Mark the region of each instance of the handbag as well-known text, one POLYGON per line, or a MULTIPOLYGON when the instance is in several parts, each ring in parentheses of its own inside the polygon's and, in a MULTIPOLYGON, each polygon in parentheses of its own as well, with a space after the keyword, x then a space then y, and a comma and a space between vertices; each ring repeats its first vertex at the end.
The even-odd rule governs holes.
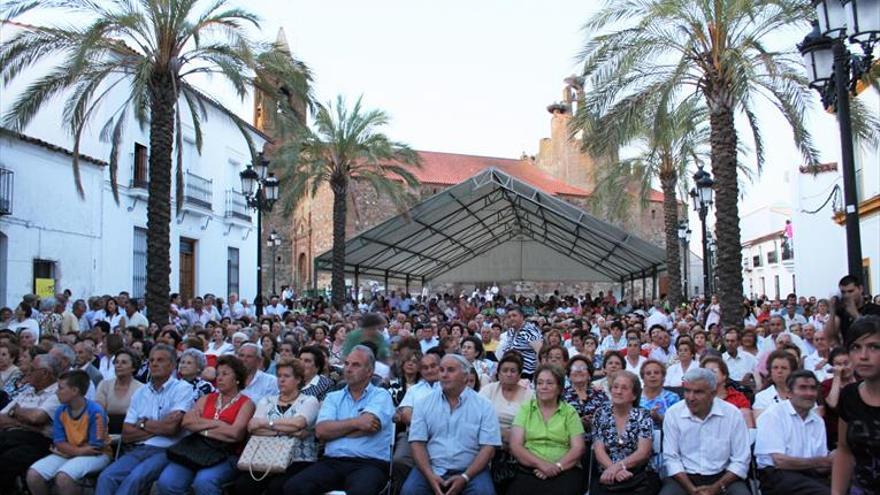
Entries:
POLYGON ((647 464, 643 464, 641 467, 633 472, 633 476, 624 481, 609 485, 601 484, 601 488, 607 493, 625 493, 629 494, 650 493, 656 493, 655 488, 659 489, 659 478, 657 474, 647 468, 647 464))
POLYGON ((285 472, 292 461, 295 447, 298 439, 288 436, 255 436, 249 439, 244 450, 239 458, 237 466, 240 471, 248 471, 253 480, 261 481, 271 474, 285 472), (256 476, 254 471, 262 471, 262 475, 256 476))
POLYGON ((227 459, 228 455, 228 444, 219 440, 208 438, 198 435, 193 434, 186 437, 181 440, 167 449, 166 453, 169 460, 195 471, 216 465, 227 459))

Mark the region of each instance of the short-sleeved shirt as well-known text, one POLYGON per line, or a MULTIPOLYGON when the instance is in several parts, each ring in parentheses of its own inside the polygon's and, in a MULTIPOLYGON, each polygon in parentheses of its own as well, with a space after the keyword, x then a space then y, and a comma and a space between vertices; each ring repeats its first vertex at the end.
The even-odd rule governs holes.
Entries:
POLYGON ((822 457, 828 455, 825 427, 823 421, 813 410, 809 411, 806 418, 802 419, 788 400, 771 406, 758 417, 757 424, 757 433, 754 453, 759 468, 774 467, 774 462, 771 454, 783 454, 791 457, 802 458, 822 457))
POLYGON ((724 400, 740 409, 750 409, 751 405, 747 397, 741 392, 732 387, 727 387, 726 391, 727 395, 724 400))
POLYGON ((611 408, 605 408, 601 410, 593 422, 593 432, 594 442, 601 442, 613 463, 619 462, 636 451, 640 440, 653 438, 654 425, 648 410, 640 407, 631 407, 628 417, 625 430, 622 434, 617 430, 614 416, 611 408))
POLYGON ((400 402, 398 407, 401 408, 406 407, 413 408, 415 404, 419 402, 436 390, 440 388, 440 384, 438 380, 432 384, 425 380, 421 380, 407 389, 400 402))
POLYGON ((109 445, 108 422, 106 413, 98 403, 86 399, 85 409, 77 417, 73 416, 69 405, 65 404, 58 407, 54 416, 52 439, 54 443, 66 442, 76 447, 88 445, 102 451, 109 456, 112 452, 109 445))
POLYGON ((543 340, 543 335, 536 325, 530 322, 525 322, 520 330, 508 330, 507 335, 508 337, 502 349, 502 354, 511 351, 515 351, 520 355, 523 364, 522 373, 530 376, 536 368, 537 364, 537 353, 531 345, 531 342, 543 340))
MULTIPOLYGON (((663 417, 666 413, 667 409, 681 400, 681 397, 676 393, 666 389, 662 389, 661 393, 655 397, 650 399, 646 398, 644 394, 641 397, 640 402, 640 406, 650 412, 655 406, 659 406, 657 409, 657 413, 663 417)), ((657 428, 661 428, 662 424, 658 423, 654 425, 657 428)))
MULTIPOLYGON (((191 384, 171 377, 157 390, 151 382, 138 389, 132 397, 130 406, 125 418, 124 422, 135 426, 139 418, 150 420, 161 420, 169 414, 179 411, 184 412, 188 411, 194 403, 191 384)), ((142 444, 162 448, 166 448, 174 444, 186 435, 182 428, 179 433, 173 437, 167 436, 154 436, 146 439, 142 444)))
POLYGON ((564 401, 559 401, 557 408, 553 415, 546 422, 536 399, 532 399, 522 405, 513 422, 513 426, 524 428, 524 447, 534 455, 549 462, 557 462, 571 449, 571 437, 584 434, 584 430, 580 417, 574 407, 564 401))
POLYGON ((345 436, 328 441, 325 448, 325 456, 330 457, 346 457, 369 458, 390 462, 391 453, 390 448, 394 432, 394 426, 392 419, 394 412, 394 406, 389 392, 385 389, 368 384, 359 399, 355 400, 347 386, 340 390, 327 394, 319 413, 317 422, 346 420, 356 418, 365 413, 373 414, 379 421, 381 426, 379 431, 373 434, 354 438, 345 436))
POLYGON ((267 396, 260 400, 256 407, 254 418, 267 418, 273 421, 281 419, 290 419, 301 416, 306 422, 306 429, 310 431, 309 435, 302 439, 294 437, 294 442, 292 462, 313 462, 317 460, 317 446, 313 430, 321 405, 315 397, 300 393, 291 405, 285 408, 278 408, 278 396, 267 396))
POLYGON ((880 457, 880 407, 867 405, 862 399, 859 393, 859 383, 854 383, 846 386, 841 391, 838 408, 839 417, 847 424, 847 431, 846 442, 855 459, 855 465, 853 473, 854 484, 865 490, 880 486, 880 469, 877 462, 880 457))
MULTIPOLYGON (((588 385, 587 390, 588 396, 586 400, 582 401, 572 386, 566 387, 563 393, 563 400, 574 408, 579 416, 589 416, 594 419, 599 409, 610 407, 610 401, 604 391, 596 389, 588 385)), ((584 433, 585 441, 590 442, 592 439, 592 429, 584 433)))
POLYGON ((494 382, 480 389, 479 394, 489 400, 492 404, 495 410, 501 428, 510 428, 514 418, 523 404, 532 398, 534 394, 532 390, 520 386, 517 390, 517 394, 513 401, 508 401, 503 394, 500 382, 494 382))
POLYGON ((473 463, 481 447, 486 445, 501 446, 501 440, 499 424, 491 403, 468 387, 461 392, 457 406, 452 410, 442 389, 438 388, 432 390, 426 397, 415 403, 408 438, 410 442, 425 442, 432 469, 435 474, 442 476, 449 472, 463 472, 473 463))
POLYGON ((261 370, 257 370, 253 379, 241 393, 249 397, 252 401, 257 402, 264 397, 278 394, 277 379, 276 377, 261 370))
POLYGON ((48 438, 52 437, 53 428, 52 424, 55 416, 55 412, 60 403, 57 397, 57 382, 49 386, 38 392, 31 386, 26 386, 16 397, 16 398, 0 411, 0 414, 7 414, 10 409, 17 403, 19 407, 28 409, 38 408, 44 411, 48 417, 50 421, 41 429, 41 433, 48 438))
POLYGON ((315 397, 319 402, 323 401, 327 394, 335 384, 329 377, 320 374, 316 374, 310 382, 304 385, 300 392, 303 394, 315 397))

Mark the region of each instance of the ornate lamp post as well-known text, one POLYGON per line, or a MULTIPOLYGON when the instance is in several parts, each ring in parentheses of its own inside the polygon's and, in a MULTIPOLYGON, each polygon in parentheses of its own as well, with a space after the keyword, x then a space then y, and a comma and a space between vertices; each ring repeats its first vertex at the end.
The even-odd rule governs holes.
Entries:
POLYGON ((281 244, 281 238, 279 234, 273 229, 268 237, 267 245, 271 248, 272 254, 272 294, 273 296, 277 294, 276 289, 276 251, 277 247, 281 244))
POLYGON ((692 198, 694 206, 694 210, 698 213, 701 223, 703 268, 703 282, 704 294, 707 298, 711 295, 710 288, 710 275, 708 241, 706 221, 706 217, 709 209, 713 203, 713 191, 714 181, 709 173, 704 170, 700 165, 693 177, 695 187, 691 189, 690 194, 692 198))
POLYGON ((689 239, 691 232, 686 218, 679 223, 678 232, 678 236, 683 246, 684 255, 682 259, 683 269, 683 289, 685 300, 689 300, 689 278, 688 274, 689 262, 689 239))
POLYGON ((850 94, 855 94, 857 83, 871 67, 873 60, 873 50, 880 36, 880 0, 813 0, 818 20, 813 29, 798 46, 804 60, 811 86, 819 92, 824 106, 836 110, 840 133, 841 155, 844 189, 848 268, 850 274, 862 275, 862 261, 855 165, 850 112, 850 94), (860 47, 861 54, 851 52, 849 47, 860 47))
POLYGON ((262 269, 261 236, 262 212, 269 212, 278 198, 279 190, 279 181, 272 173, 268 173, 269 161, 260 152, 254 165, 250 165, 239 174, 242 182, 242 191, 248 206, 256 210, 257 217, 257 294, 255 298, 256 314, 259 318, 263 313, 264 301, 262 293, 262 269))

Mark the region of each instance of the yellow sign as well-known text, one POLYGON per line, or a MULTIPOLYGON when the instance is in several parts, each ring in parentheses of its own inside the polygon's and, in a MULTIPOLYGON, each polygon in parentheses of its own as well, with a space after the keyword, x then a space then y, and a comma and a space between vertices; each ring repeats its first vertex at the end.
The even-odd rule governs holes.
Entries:
POLYGON ((55 280, 46 278, 36 278, 35 283, 36 295, 41 298, 46 298, 55 296, 55 280))

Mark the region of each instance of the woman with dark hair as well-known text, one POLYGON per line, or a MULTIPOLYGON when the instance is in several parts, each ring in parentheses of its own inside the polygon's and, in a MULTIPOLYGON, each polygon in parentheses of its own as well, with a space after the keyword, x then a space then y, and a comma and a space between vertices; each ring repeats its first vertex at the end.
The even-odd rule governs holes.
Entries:
MULTIPOLYGON (((129 408, 132 396, 143 384, 134 379, 134 372, 140 367, 140 359, 137 353, 126 347, 117 351, 113 356, 114 372, 114 378, 102 380, 98 385, 95 395, 95 400, 106 412, 111 418, 110 425, 111 429, 115 429, 117 425, 115 418, 126 414, 129 408)), ((120 433, 121 431, 114 431, 110 433, 120 433)), ((121 428, 121 422, 117 427, 121 428)))
POLYGON ((593 384, 593 387, 604 391, 606 395, 610 395, 610 378, 614 373, 625 370, 625 359, 616 351, 610 350, 612 351, 607 351, 603 357, 603 366, 604 376, 600 380, 596 380, 593 384))
POLYGON ((548 493, 575 494, 584 492, 584 477, 579 465, 584 452, 583 426, 577 411, 562 399, 565 378, 561 369, 552 365, 541 365, 536 369, 534 381, 535 397, 522 405, 513 422, 510 437, 510 451, 523 469, 516 474, 507 493, 513 495, 533 495, 538 491, 544 491, 548 493))
POLYGON ((639 406, 641 394, 641 383, 638 376, 630 372, 621 371, 615 374, 612 382, 611 407, 600 411, 593 424, 593 453, 601 474, 597 483, 593 483, 590 492, 601 495, 610 491, 639 495, 655 494, 659 489, 659 478, 649 465, 652 449, 654 424, 648 411, 639 406))
POLYGON ((301 389, 301 393, 313 396, 321 403, 334 384, 332 380, 323 374, 326 363, 326 356, 320 347, 316 346, 305 346, 299 350, 298 357, 303 364, 304 372, 304 379, 301 389))
POLYGON ((225 484, 234 479, 238 474, 237 461, 247 435, 247 426, 255 410, 254 403, 245 395, 240 393, 245 384, 247 371, 243 363, 235 356, 226 355, 219 358, 217 364, 217 391, 202 397, 184 416, 180 426, 194 434, 221 442, 228 453, 225 459, 216 464, 196 470, 174 461, 170 462, 163 470, 156 483, 159 495, 185 494, 193 487, 197 487, 196 493, 200 495, 221 495, 225 484))
POLYGON ((408 389, 418 383, 420 376, 420 361, 422 356, 420 352, 407 347, 402 347, 396 354, 395 362, 392 366, 392 378, 389 382, 387 388, 391 394, 392 400, 395 408, 399 406, 408 389))
POLYGON ((125 316, 119 309, 117 300, 112 297, 107 297, 104 304, 104 308, 97 312, 94 317, 93 321, 106 321, 110 326, 110 330, 117 328, 125 316))
POLYGON ((786 400, 790 397, 790 391, 787 385, 787 378, 794 371, 798 369, 798 360, 793 354, 785 350, 776 350, 769 354, 767 358, 767 365, 770 376, 770 386, 756 394, 753 406, 754 417, 756 421, 760 414, 768 407, 776 403, 786 400))
POLYGON ((676 345, 678 353, 679 362, 671 365, 667 368, 664 386, 669 387, 682 387, 682 378, 686 372, 690 370, 693 365, 693 368, 699 368, 699 363, 694 360, 696 352, 695 346, 692 340, 688 339, 684 339, 680 336, 676 345))
POLYGON ((330 366, 342 366, 344 359, 343 354, 343 350, 347 333, 347 327, 341 323, 336 323, 331 330, 329 336, 330 346, 329 344, 330 362, 330 366))
POLYGON ((661 362, 654 359, 649 359, 641 366, 640 375, 643 385, 642 393, 639 406, 649 411, 656 428, 661 428, 664 416, 668 408, 677 402, 681 400, 681 397, 672 391, 663 388, 666 374, 666 366, 661 362))
POLYGON ((480 338, 473 336, 468 336, 461 340, 460 347, 461 355, 467 359, 475 370, 482 385, 486 385, 491 382, 495 371, 495 363, 484 359, 484 352, 483 343, 480 338))
POLYGON ((846 334, 848 351, 854 370, 863 380, 859 383, 852 383, 844 387, 840 394, 839 411, 838 445, 832 470, 831 495, 853 494, 858 495, 868 495, 875 494, 880 483, 880 444, 877 440, 880 436, 880 316, 871 315, 858 318, 850 326, 846 334))
POLYGON ((758 356, 759 352, 757 343, 758 341, 758 336, 756 331, 749 328, 746 328, 742 333, 740 346, 739 350, 746 352, 756 357, 758 356))
POLYGON ((263 362, 263 371, 273 375, 275 374, 275 359, 276 361, 275 341, 270 334, 266 334, 260 337, 260 345, 262 350, 263 362))
MULTIPOLYGON (((281 495, 285 481, 317 460, 317 444, 314 433, 314 427, 321 404, 312 396, 302 394, 300 389, 305 377, 302 363, 295 359, 279 359, 276 367, 279 395, 267 396, 258 401, 255 412, 248 424, 248 431, 254 436, 285 436, 294 438, 294 456, 285 473, 268 476, 261 481, 254 480, 249 472, 240 473, 236 481, 233 492, 240 495, 247 495, 260 493, 267 489, 270 495, 281 495)), ((255 471, 254 475, 258 476, 262 474, 255 471)))
POLYGON ((729 384, 729 370, 727 365, 722 358, 715 356, 706 356, 700 363, 701 367, 711 370, 716 376, 717 389, 716 390, 716 397, 725 401, 735 406, 739 409, 748 428, 755 428, 755 421, 751 405, 747 397, 741 392, 729 384))
POLYGON ((603 391, 593 388, 590 384, 594 370, 590 359, 582 355, 576 355, 569 360, 567 367, 567 373, 569 385, 564 388, 563 395, 563 400, 573 407, 580 417, 584 430, 585 449, 589 447, 592 439, 592 420, 598 410, 610 405, 608 397, 603 391))
POLYGON ((830 351, 828 361, 832 368, 832 376, 821 383, 819 401, 821 414, 826 426, 827 445, 829 450, 833 450, 837 447, 838 441, 839 400, 840 394, 844 387, 857 381, 851 363, 848 350, 842 347, 836 347, 830 351))

